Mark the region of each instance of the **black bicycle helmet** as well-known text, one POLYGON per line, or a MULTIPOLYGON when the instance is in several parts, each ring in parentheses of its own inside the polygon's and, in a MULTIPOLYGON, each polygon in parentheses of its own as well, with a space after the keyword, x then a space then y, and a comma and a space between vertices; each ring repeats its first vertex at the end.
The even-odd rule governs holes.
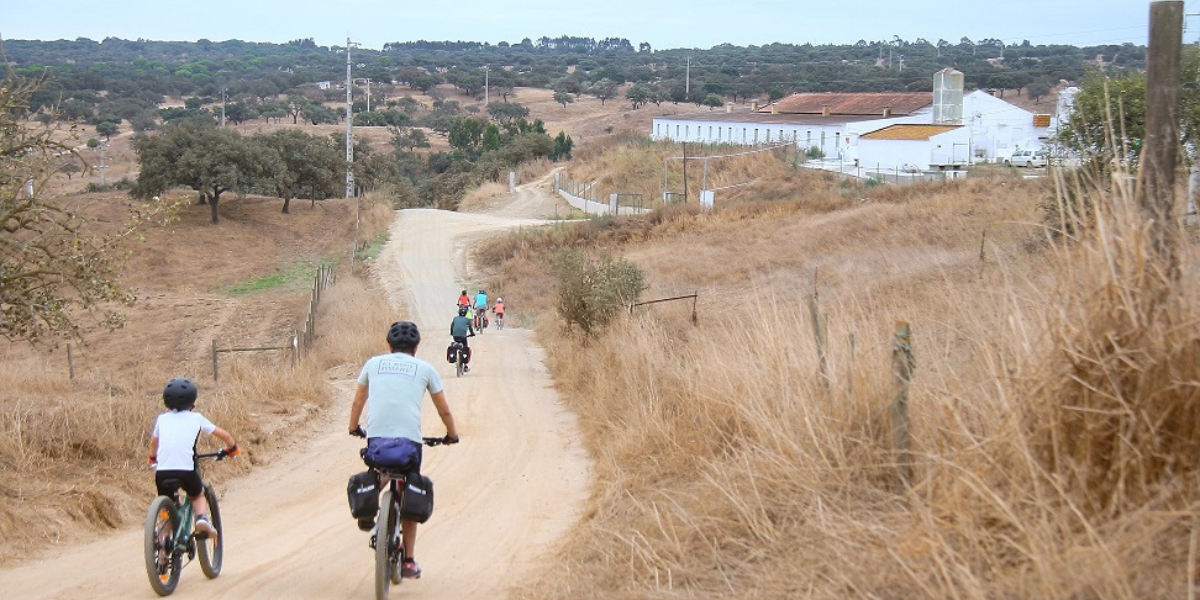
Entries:
POLYGON ((163 389, 163 400, 166 407, 172 410, 189 410, 194 407, 198 396, 198 389, 196 385, 192 380, 182 377, 178 377, 170 380, 163 389))
POLYGON ((464 306, 460 306, 458 309, 458 315, 461 316, 466 316, 467 312, 468 312, 468 308, 464 306))
POLYGON ((410 321, 399 321, 392 324, 389 329, 387 335, 387 341, 390 347, 394 350, 412 350, 418 345, 421 339, 420 333, 416 324, 410 321))

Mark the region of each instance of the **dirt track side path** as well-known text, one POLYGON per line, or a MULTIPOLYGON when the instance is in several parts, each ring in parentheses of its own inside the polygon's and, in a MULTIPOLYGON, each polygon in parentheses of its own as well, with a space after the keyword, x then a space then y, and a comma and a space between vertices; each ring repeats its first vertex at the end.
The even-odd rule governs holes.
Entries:
MULTIPOLYGON (((574 417, 562 408, 530 331, 512 327, 473 338, 473 371, 459 380, 443 357, 465 262, 463 249, 470 237, 536 221, 488 215, 412 209, 397 214, 391 239, 376 264, 377 274, 390 295, 410 309, 403 316, 417 321, 424 335, 418 355, 439 368, 464 441, 459 446, 426 449, 424 470, 436 483, 436 512, 420 531, 416 555, 425 572, 421 580, 406 582, 393 593, 400 598, 496 598, 539 559, 576 520, 589 484, 589 461, 578 440, 574 417)), ((224 487, 220 503, 227 533, 224 571, 217 580, 207 581, 196 564, 186 568, 174 598, 373 598, 373 564, 366 534, 358 531, 348 511, 344 492, 348 475, 363 468, 356 454, 361 442, 344 434, 354 381, 334 381, 336 409, 324 414, 307 438, 295 440, 291 453, 224 487)), ((154 598, 143 567, 141 525, 134 525, 97 542, 65 546, 43 559, 0 572, 0 586, 6 598, 154 598)), ((426 400, 424 431, 432 436, 444 433, 432 405, 426 400)), ((543 210, 550 198, 528 198, 528 210, 543 210)))

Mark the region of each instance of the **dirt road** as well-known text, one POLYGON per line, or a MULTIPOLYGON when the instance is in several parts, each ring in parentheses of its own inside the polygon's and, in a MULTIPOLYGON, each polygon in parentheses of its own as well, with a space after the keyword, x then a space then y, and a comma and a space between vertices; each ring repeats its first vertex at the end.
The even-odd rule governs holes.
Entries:
MULTIPOLYGON (((573 416, 561 408, 530 331, 510 328, 473 338, 473 371, 459 380, 443 357, 460 281, 466 276, 465 244, 474 235, 536 221, 428 210, 399 212, 390 241, 375 265, 383 285, 421 327, 424 341, 417 355, 434 364, 441 374, 464 441, 460 445, 427 449, 424 470, 436 483, 436 513, 420 532, 416 555, 426 574, 418 581, 408 581, 392 592, 399 598, 494 598, 531 568, 576 518, 589 482, 588 460, 578 443, 573 416)), ((363 468, 356 455, 361 442, 344 434, 354 381, 335 381, 338 409, 326 414, 306 439, 297 439, 290 454, 226 486, 220 501, 227 531, 224 573, 216 580, 206 580, 196 564, 186 568, 174 598, 373 598, 372 557, 366 534, 358 531, 349 515, 344 492, 348 475, 363 468)), ((153 598, 143 567, 141 526, 132 526, 102 540, 49 552, 45 559, 0 571, 0 588, 6 598, 153 598)), ((515 196, 525 203, 520 209, 496 207, 495 213, 535 215, 551 202, 540 189, 515 196)), ((424 429, 430 435, 442 434, 441 424, 427 400, 424 429)))

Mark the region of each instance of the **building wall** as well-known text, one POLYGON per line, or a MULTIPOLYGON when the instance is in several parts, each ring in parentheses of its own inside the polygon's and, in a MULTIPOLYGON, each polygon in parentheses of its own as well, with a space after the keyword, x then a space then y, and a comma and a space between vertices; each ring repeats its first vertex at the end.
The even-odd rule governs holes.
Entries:
POLYGON ((972 136, 968 128, 964 127, 934 136, 927 140, 908 140, 860 139, 858 143, 859 166, 866 170, 881 169, 885 171, 896 169, 904 170, 906 166, 921 171, 927 171, 950 165, 966 165, 969 159, 968 155, 972 136))
POLYGON ((963 124, 971 128, 973 144, 972 155, 977 161, 998 162, 1010 156, 1018 148, 1038 148, 1049 134, 1049 127, 1033 127, 1033 113, 982 91, 976 91, 964 96, 963 124))

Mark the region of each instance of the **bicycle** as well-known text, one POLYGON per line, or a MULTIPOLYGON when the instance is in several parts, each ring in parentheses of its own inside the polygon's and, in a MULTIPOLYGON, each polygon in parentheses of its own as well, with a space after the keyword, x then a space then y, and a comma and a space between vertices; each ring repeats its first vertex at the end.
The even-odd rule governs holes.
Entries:
POLYGON ((504 326, 504 314, 504 312, 496 313, 497 330, 503 330, 504 326))
POLYGON ((466 368, 466 352, 463 343, 456 341, 453 345, 455 356, 456 373, 457 377, 463 376, 466 368))
POLYGON ((478 333, 482 334, 484 329, 488 326, 488 319, 486 313, 486 308, 480 310, 476 310, 475 315, 474 328, 478 333))
MULTIPOLYGON (((406 469, 371 467, 380 477, 379 489, 383 489, 380 498, 375 532, 371 536, 369 544, 375 552, 375 591, 377 600, 387 600, 391 585, 399 585, 402 581, 400 570, 406 556, 402 538, 400 508, 403 502, 403 491, 406 487, 406 469), (388 540, 380 544, 379 540, 388 540)), ((423 437, 423 444, 432 447, 452 443, 451 439, 447 437, 423 437)), ((361 451, 365 457, 365 449, 361 451)))
MULTIPOLYGON (((150 585, 159 596, 169 596, 176 588, 183 568, 199 555, 201 569, 207 578, 213 579, 220 575, 223 559, 223 530, 216 492, 206 481, 203 485, 203 493, 209 507, 209 521, 215 531, 215 535, 193 535, 195 516, 191 499, 185 493, 180 494, 180 482, 167 479, 167 485, 174 483, 174 496, 158 496, 149 505, 145 522, 144 540, 145 562, 150 585), (189 562, 182 562, 185 554, 189 562)), ((197 455, 197 459, 224 460, 228 455, 227 449, 223 449, 217 452, 197 455)))

